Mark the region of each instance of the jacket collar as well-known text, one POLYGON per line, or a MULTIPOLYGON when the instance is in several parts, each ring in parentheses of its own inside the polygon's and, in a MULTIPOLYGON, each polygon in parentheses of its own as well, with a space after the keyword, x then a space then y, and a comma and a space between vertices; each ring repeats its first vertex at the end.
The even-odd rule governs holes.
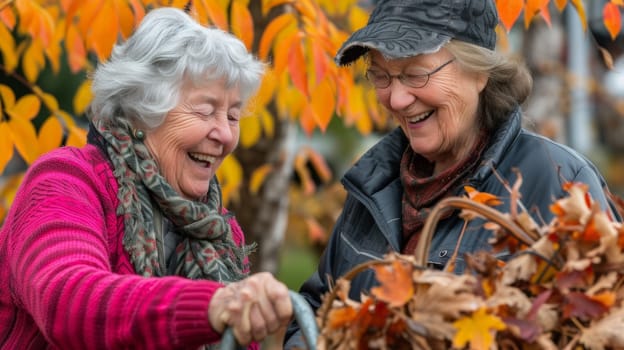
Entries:
POLYGON ((482 162, 470 181, 476 184, 484 182, 488 177, 492 175, 493 171, 501 162, 503 158, 520 133, 522 126, 522 114, 519 106, 514 109, 506 120, 494 133, 489 145, 486 149, 482 157, 482 162))
POLYGON ((409 142, 400 128, 396 128, 383 138, 363 155, 343 177, 342 182, 348 192, 358 200, 367 208, 390 243, 396 250, 400 250, 401 230, 401 199, 403 191, 399 175, 399 164, 403 153, 409 142))
MULTIPOLYGON (((366 152, 343 177, 342 181, 347 190, 355 197, 366 206, 389 241, 395 248, 399 250, 401 235, 401 199, 403 191, 399 175, 400 161, 404 151, 409 145, 408 141, 402 130, 397 127, 366 152)), ((506 121, 498 128, 484 153, 482 163, 469 181, 476 185, 483 182, 490 176, 520 132, 522 117, 520 107, 516 107, 506 121)))
MULTIPOLYGON (((409 145, 406 137, 401 129, 397 127, 366 152, 345 175, 344 179, 353 185, 366 196, 372 196, 385 188, 393 181, 399 177, 399 164, 405 148, 409 145)), ((520 132, 522 117, 520 107, 516 107, 507 119, 494 133, 492 138, 482 157, 482 163, 473 177, 475 181, 481 182, 491 175, 494 167, 498 165, 520 132)))

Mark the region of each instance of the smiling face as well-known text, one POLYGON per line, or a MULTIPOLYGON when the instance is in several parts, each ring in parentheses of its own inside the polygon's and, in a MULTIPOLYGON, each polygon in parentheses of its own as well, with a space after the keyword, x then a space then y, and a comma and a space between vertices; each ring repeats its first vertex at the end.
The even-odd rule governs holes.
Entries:
POLYGON ((148 149, 158 164, 160 171, 167 181, 179 194, 188 199, 198 199, 208 191, 209 182, 222 162, 224 158, 234 150, 239 140, 239 122, 241 114, 242 103, 238 87, 227 88, 224 81, 217 81, 206 86, 200 87, 188 87, 183 89, 179 103, 167 115, 163 124, 153 130, 146 132, 145 143, 148 149))
MULTIPOLYGON (((397 77, 393 79, 388 87, 376 89, 378 100, 397 120, 408 139, 412 150, 435 163, 434 174, 446 170, 467 156, 479 135, 479 124, 476 113, 480 94, 487 82, 487 76, 466 72, 458 66, 457 61, 453 61, 429 77, 427 84, 419 88, 413 88, 402 84, 397 77)), ((418 68, 424 68, 427 72, 431 72, 453 58, 445 49, 436 52, 403 59, 385 60, 380 52, 372 50, 370 54, 370 69, 379 72, 385 72, 391 75, 406 74, 418 68)))

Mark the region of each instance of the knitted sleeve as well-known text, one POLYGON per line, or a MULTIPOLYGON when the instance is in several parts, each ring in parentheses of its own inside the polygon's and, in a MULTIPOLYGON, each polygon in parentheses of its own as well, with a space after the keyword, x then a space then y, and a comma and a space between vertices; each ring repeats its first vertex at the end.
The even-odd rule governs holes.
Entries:
POLYGON ((34 164, 30 169, 15 200, 3 229, 8 245, 6 261, 10 270, 8 284, 17 310, 25 310, 16 322, 26 324, 34 322, 49 344, 62 349, 139 349, 196 348, 200 345, 216 341, 220 337, 209 325, 207 310, 211 297, 221 284, 209 281, 194 281, 178 277, 146 278, 130 274, 120 274, 113 270, 110 260, 111 241, 116 241, 106 216, 114 200, 110 198, 105 186, 91 164, 79 156, 77 149, 65 149, 34 164))

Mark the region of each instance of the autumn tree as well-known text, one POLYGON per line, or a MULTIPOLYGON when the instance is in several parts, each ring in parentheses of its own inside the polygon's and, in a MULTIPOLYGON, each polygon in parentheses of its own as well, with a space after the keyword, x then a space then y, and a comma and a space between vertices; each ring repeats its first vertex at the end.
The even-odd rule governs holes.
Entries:
MULTIPOLYGON (((357 0, 92 0, 0 0, 0 174, 6 173, 9 165, 18 169, 0 183, 0 221, 6 213, 27 166, 43 153, 64 145, 81 146, 86 142, 86 121, 84 114, 91 98, 89 75, 97 64, 108 57, 115 42, 127 38, 149 9, 164 6, 184 8, 203 24, 217 26, 238 36, 252 52, 270 65, 258 94, 251 103, 248 117, 241 120, 241 136, 239 148, 222 165, 218 172, 225 200, 237 216, 250 241, 258 242, 261 249, 253 260, 255 269, 275 272, 278 253, 288 221, 289 196, 309 197, 319 192, 310 173, 311 167, 323 183, 332 183, 335 179, 322 156, 310 147, 293 148, 293 141, 299 129, 309 136, 316 130, 325 131, 333 117, 364 135, 389 126, 389 120, 377 104, 373 91, 363 82, 363 62, 341 69, 333 63, 333 56, 348 34, 366 24, 369 9, 360 6, 357 0), (42 72, 48 72, 57 79, 68 79, 58 72, 67 70, 82 82, 71 93, 71 101, 63 100, 60 93, 42 88, 42 72), (290 180, 295 172, 301 184, 294 188, 290 180)), ((550 21, 549 5, 554 4, 559 11, 568 6, 573 6, 586 24, 584 4, 579 0, 496 0, 502 25, 499 31, 503 36, 522 18, 526 29, 536 17, 550 21)), ((604 22, 613 37, 621 30, 621 0, 610 0, 604 7, 604 22)), ((317 233, 330 229, 320 224, 316 213, 300 215, 306 231, 317 233)))

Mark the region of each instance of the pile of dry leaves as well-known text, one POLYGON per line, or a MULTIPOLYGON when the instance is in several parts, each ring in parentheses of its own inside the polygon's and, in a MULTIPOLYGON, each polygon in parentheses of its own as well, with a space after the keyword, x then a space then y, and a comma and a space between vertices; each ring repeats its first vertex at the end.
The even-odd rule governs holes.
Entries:
POLYGON ((320 327, 319 349, 590 349, 595 350, 624 348, 624 228, 593 203, 584 184, 565 184, 568 196, 553 203, 550 208, 557 217, 550 223, 538 225, 523 211, 513 207, 510 213, 501 213, 492 208, 499 202, 497 197, 469 189, 470 198, 449 198, 434 208, 425 229, 415 256, 393 254, 380 261, 374 261, 355 268, 347 275, 337 280, 331 292, 326 295, 317 316, 320 327), (493 253, 479 252, 467 257, 467 272, 462 275, 422 268, 437 218, 443 211, 457 208, 462 209, 461 215, 468 221, 479 215, 488 219, 487 227, 494 231, 493 247, 497 250, 506 249, 516 254, 506 264, 496 260, 493 253), (349 280, 365 268, 373 268, 380 285, 374 288, 358 302, 348 298, 349 280))

